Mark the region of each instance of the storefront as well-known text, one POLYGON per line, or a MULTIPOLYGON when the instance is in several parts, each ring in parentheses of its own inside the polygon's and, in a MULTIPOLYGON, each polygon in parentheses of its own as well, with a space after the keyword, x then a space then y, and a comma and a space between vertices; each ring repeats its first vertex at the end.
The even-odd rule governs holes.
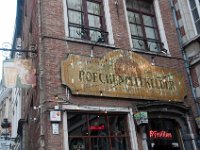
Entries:
POLYGON ((185 87, 182 75, 174 69, 152 66, 150 64, 147 60, 132 52, 127 52, 118 50, 106 54, 106 56, 102 58, 96 58, 70 54, 67 59, 62 62, 62 81, 70 90, 74 95, 78 96, 85 95, 83 96, 108 97, 113 100, 119 98, 129 100, 129 107, 122 107, 116 103, 115 107, 106 106, 106 100, 103 106, 93 106, 89 104, 85 105, 63 105, 64 114, 63 116, 64 130, 65 132, 64 137, 66 142, 65 145, 66 149, 73 150, 138 150, 138 148, 145 150, 183 150, 191 146, 191 140, 183 142, 183 138, 187 139, 186 135, 191 132, 187 126, 188 122, 186 117, 189 109, 182 104, 185 94, 185 87), (134 114, 140 111, 148 112, 148 121, 141 124, 136 124, 134 114), (135 101, 139 101, 138 105, 135 101))

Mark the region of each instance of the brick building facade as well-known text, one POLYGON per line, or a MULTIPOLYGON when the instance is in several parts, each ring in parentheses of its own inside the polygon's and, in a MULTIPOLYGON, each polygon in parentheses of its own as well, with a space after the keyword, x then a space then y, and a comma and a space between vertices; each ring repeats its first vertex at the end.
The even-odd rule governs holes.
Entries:
POLYGON ((170 149, 185 150, 198 149, 196 142, 198 137, 194 118, 198 116, 188 80, 184 62, 169 1, 165 0, 95 0, 18 0, 16 27, 13 43, 17 46, 18 41, 21 41, 22 49, 29 49, 33 46, 38 54, 24 53, 24 58, 31 58, 37 70, 37 86, 31 89, 22 89, 22 119, 26 120, 19 128, 23 127, 22 142, 25 150, 74 150, 78 149, 93 150, 131 150, 170 149), (136 122, 141 118, 143 122, 136 122), (148 121, 144 118, 148 115, 148 121))

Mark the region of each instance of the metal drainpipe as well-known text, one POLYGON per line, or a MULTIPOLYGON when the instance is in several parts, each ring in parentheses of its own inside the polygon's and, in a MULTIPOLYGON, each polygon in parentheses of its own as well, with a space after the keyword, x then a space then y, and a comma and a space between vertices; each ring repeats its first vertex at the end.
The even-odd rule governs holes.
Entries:
POLYGON ((170 1, 170 5, 173 13, 173 18, 175 23, 176 29, 176 31, 178 35, 178 39, 182 54, 183 54, 184 62, 187 74, 187 75, 189 82, 192 92, 192 96, 193 96, 196 109, 198 116, 200 116, 200 110, 196 95, 195 90, 193 87, 192 77, 191 76, 189 68, 190 67, 189 62, 187 55, 186 56, 184 49, 183 51, 183 46, 180 34, 179 27, 176 17, 175 10, 175 6, 173 4, 172 0, 168 0, 170 1))
POLYGON ((37 0, 38 10, 38 16, 39 40, 39 46, 37 46, 41 49, 38 49, 38 55, 39 59, 38 66, 39 67, 38 70, 39 86, 38 84, 39 90, 39 95, 40 109, 40 140, 40 149, 43 150, 45 149, 44 132, 44 117, 43 112, 45 111, 44 108, 45 94, 44 71, 44 64, 43 66, 44 60, 44 49, 42 35, 43 37, 42 30, 42 0, 37 0))

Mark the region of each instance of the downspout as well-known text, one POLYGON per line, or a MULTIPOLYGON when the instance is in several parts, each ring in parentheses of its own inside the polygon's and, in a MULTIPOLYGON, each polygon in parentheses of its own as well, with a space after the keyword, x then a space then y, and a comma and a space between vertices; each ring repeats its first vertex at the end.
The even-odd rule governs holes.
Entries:
MULTIPOLYGON (((176 30, 178 37, 179 44, 180 46, 184 61, 184 63, 186 70, 187 75, 191 89, 193 98, 195 105, 198 116, 200 115, 199 105, 198 104, 195 91, 194 91, 192 79, 189 68, 190 66, 188 58, 184 50, 183 49, 183 44, 181 39, 180 30, 179 32, 179 27, 176 17, 175 11, 175 7, 172 0, 168 0, 170 1, 170 5, 172 10, 174 22, 175 24, 176 30)), ((194 133, 193 133, 189 119, 188 115, 187 118, 187 122, 189 130, 191 136, 191 140, 193 147, 194 150, 198 149, 197 148, 196 144, 195 143, 194 133)))
POLYGON ((173 0, 168 0, 170 1, 170 5, 173 13, 173 18, 175 23, 177 35, 178 35, 178 39, 181 50, 184 60, 184 64, 186 69, 187 75, 189 82, 192 92, 192 94, 194 101, 196 109, 198 116, 200 116, 200 110, 196 95, 195 89, 193 88, 193 84, 192 79, 189 68, 190 66, 188 58, 184 50, 183 49, 183 44, 181 39, 180 30, 179 32, 179 27, 176 17, 175 11, 175 7, 172 1, 173 0))
POLYGON ((39 98, 40 108, 40 112, 39 110, 40 116, 40 135, 39 140, 40 150, 45 150, 44 130, 45 121, 44 123, 44 121, 45 115, 44 117, 43 113, 45 110, 44 106, 45 98, 45 88, 44 71, 44 49, 42 35, 43 37, 42 30, 42 0, 37 0, 38 18, 38 23, 39 37, 38 42, 39 46, 38 51, 38 84, 39 89, 38 89, 37 93, 39 93, 39 97, 36 98, 39 98))

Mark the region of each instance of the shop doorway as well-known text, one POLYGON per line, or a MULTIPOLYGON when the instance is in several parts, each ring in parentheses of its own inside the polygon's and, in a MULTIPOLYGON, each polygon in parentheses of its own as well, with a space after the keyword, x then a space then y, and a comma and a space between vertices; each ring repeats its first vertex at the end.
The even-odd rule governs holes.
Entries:
POLYGON ((147 141, 149 149, 150 150, 183 150, 182 145, 181 138, 178 125, 175 121, 168 119, 162 119, 158 118, 160 119, 150 119, 147 128, 147 137, 148 135, 147 141))

